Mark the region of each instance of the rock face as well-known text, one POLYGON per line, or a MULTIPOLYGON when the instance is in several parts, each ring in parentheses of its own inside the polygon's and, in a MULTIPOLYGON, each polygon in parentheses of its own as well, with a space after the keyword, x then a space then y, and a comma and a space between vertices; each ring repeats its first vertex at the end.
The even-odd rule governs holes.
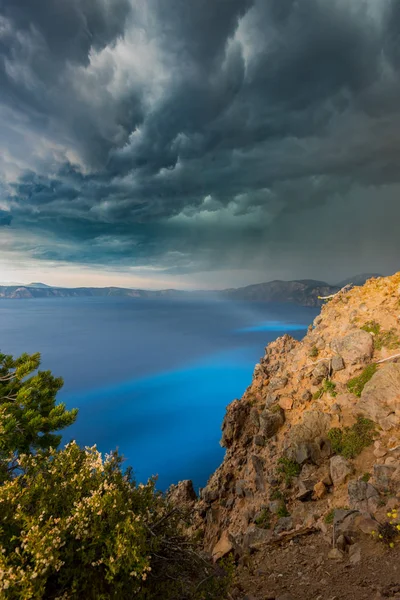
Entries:
POLYGON ((351 507, 361 511, 362 512, 367 512, 371 513, 375 512, 379 504, 379 493, 377 489, 367 482, 357 480, 349 482, 348 487, 349 503, 351 507))
POLYGON ((388 430, 400 424, 400 364, 390 363, 379 369, 365 386, 362 392, 359 406, 360 410, 373 420, 379 424, 383 429, 388 430))
MULTIPOLYGON (((387 492, 400 501, 400 364, 390 358, 400 343, 399 301, 400 297, 400 273, 395 276, 368 281, 364 286, 339 294, 325 305, 301 342, 286 335, 269 344, 254 371, 252 382, 240 400, 235 400, 228 406, 222 429, 222 444, 226 449, 224 461, 211 477, 193 508, 202 523, 205 549, 217 557, 229 552, 241 555, 260 549, 272 539, 311 525, 327 531, 325 518, 332 508, 335 512, 333 527, 335 537, 343 535, 346 548, 348 534, 354 529, 371 530, 374 518, 388 501, 387 492), (349 434, 361 413, 376 423, 377 444, 364 449, 360 439, 349 434), (363 373, 366 366, 387 359, 378 366, 376 372, 362 390, 361 397, 355 395, 349 382, 363 373), (378 329, 381 333, 378 344, 366 329, 378 329), (348 437, 345 452, 338 442, 338 433, 348 437), (335 510, 350 505, 350 510, 335 510), (346 458, 340 452, 355 458, 346 458)), ((359 552, 354 551, 354 561, 359 562, 359 552)))
POLYGON ((279 407, 274 411, 268 410, 264 410, 260 415, 260 434, 264 436, 268 439, 275 435, 284 423, 285 419, 284 411, 279 407))
POLYGON ((348 477, 352 474, 353 470, 351 465, 346 459, 338 455, 334 455, 330 460, 330 474, 333 484, 336 486, 340 485, 345 482, 348 477))
POLYGON ((171 501, 179 505, 192 503, 197 500, 197 496, 194 489, 193 484, 191 480, 180 481, 177 485, 172 485, 168 491, 168 495, 171 501))
POLYGON ((223 433, 221 443, 222 446, 229 447, 234 441, 240 437, 243 426, 249 413, 249 406, 236 400, 231 404, 223 422, 222 429, 223 433))
POLYGON ((358 330, 342 338, 335 338, 331 344, 331 348, 343 358, 345 364, 350 364, 363 363, 371 359, 373 352, 373 339, 370 333, 362 330, 358 330))

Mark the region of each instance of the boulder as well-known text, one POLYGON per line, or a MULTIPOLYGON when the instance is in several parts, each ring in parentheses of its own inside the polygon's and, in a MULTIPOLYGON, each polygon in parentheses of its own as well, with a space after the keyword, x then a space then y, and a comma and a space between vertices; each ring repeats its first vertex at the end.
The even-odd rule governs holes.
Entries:
POLYGON ((348 487, 349 503, 351 508, 357 509, 362 512, 373 513, 376 511, 379 505, 379 493, 375 487, 368 483, 360 480, 349 481, 348 487))
POLYGON ((397 467, 395 471, 392 473, 391 478, 391 484, 396 491, 400 489, 400 467, 397 467))
POLYGON ((345 552, 348 545, 348 539, 345 535, 341 534, 337 537, 335 544, 336 548, 338 548, 341 552, 345 552))
POLYGON ((316 484, 316 480, 305 479, 307 480, 300 480, 298 484, 298 492, 295 499, 302 501, 300 502, 305 502, 312 499, 314 488, 316 484))
POLYGON ((223 435, 222 433, 221 445, 228 448, 236 440, 241 436, 244 428, 244 425, 248 417, 250 410, 249 404, 235 399, 228 407, 222 426, 223 435))
POLYGON ((361 546, 358 542, 349 546, 349 560, 352 565, 359 563, 361 560, 361 546))
POLYGON ((373 350, 373 339, 370 333, 363 330, 359 330, 349 334, 342 338, 337 338, 332 341, 331 346, 332 350, 341 356, 346 364, 350 364, 364 363, 372 358, 373 350))
POLYGON ((172 502, 178 506, 191 504, 197 500, 197 496, 195 491, 191 480, 184 480, 175 485, 171 485, 167 492, 168 498, 172 502))
POLYGON ((217 543, 214 547, 212 551, 212 558, 214 562, 215 562, 232 551, 233 545, 229 538, 229 535, 227 531, 224 531, 221 536, 217 543))
POLYGON ((345 367, 345 365, 343 359, 340 355, 337 355, 333 357, 331 361, 331 367, 333 372, 336 372, 344 369, 345 367))
POLYGON ((307 402, 311 400, 312 399, 312 395, 310 391, 308 390, 307 390, 303 392, 300 398, 302 402, 307 402))
POLYGON ((279 394, 273 393, 268 393, 266 397, 265 408, 267 409, 278 402, 279 398, 279 394))
POLYGON ((355 520, 360 516, 360 512, 356 510, 339 509, 335 509, 334 512, 333 528, 334 530, 334 542, 340 534, 347 535, 354 531, 355 527, 355 520))
POLYGON ((264 468, 265 464, 265 460, 256 455, 251 455, 251 461, 255 471, 255 482, 257 491, 264 492, 265 490, 265 483, 264 468))
POLYGON ((313 494, 316 499, 321 499, 326 496, 327 491, 326 487, 323 481, 321 481, 316 483, 313 489, 313 494))
POLYGON ((293 407, 293 398, 289 397, 281 397, 279 400, 279 406, 284 410, 291 410, 293 407))
POLYGON ((270 540, 273 534, 271 530, 267 529, 263 529, 254 525, 250 525, 245 532, 243 538, 243 549, 245 552, 249 550, 255 550, 260 547, 270 540))
POLYGON ((359 515, 354 519, 353 523, 354 529, 361 532, 365 534, 371 535, 373 531, 378 531, 379 523, 374 519, 368 516, 363 515, 359 515))
POLYGON ((277 432, 281 428, 285 421, 284 411, 279 407, 275 410, 271 410, 265 409, 260 415, 260 434, 265 436, 267 439, 273 437, 277 432))
POLYGON ((219 490, 217 489, 211 489, 207 487, 206 487, 201 490, 201 498, 208 504, 212 503, 213 502, 219 498, 219 490))
POLYGON ((244 480, 239 480, 236 482, 235 489, 235 495, 239 497, 249 497, 252 495, 247 486, 247 482, 244 480))
POLYGON ((353 473, 353 469, 349 462, 343 457, 338 455, 334 455, 330 460, 330 474, 333 484, 333 485, 337 486, 345 482, 348 477, 353 473))
POLYGON ((330 429, 331 423, 331 416, 328 414, 318 410, 314 410, 310 411, 304 411, 301 423, 293 426, 290 433, 290 440, 291 444, 296 444, 307 441, 313 441, 317 438, 325 438, 328 430, 330 429))
POLYGON ((395 466, 375 464, 374 467, 374 480, 377 488, 382 491, 385 491, 389 489, 391 483, 391 479, 396 470, 395 466))
POLYGON ((273 392, 279 390, 283 388, 287 385, 289 379, 285 376, 282 377, 273 377, 270 381, 268 385, 268 390, 269 392, 273 392))
POLYGON ((268 505, 269 509, 272 514, 277 514, 279 511, 282 505, 282 501, 280 500, 274 500, 268 503, 270 504, 268 505))
POLYGON ((316 365, 312 372, 312 381, 316 386, 329 376, 329 363, 327 362, 321 362, 316 365))
POLYGON ((389 363, 378 370, 364 387, 358 407, 361 412, 380 425, 384 430, 388 430, 400 424, 400 364, 394 363, 389 363))
POLYGON ((252 423, 257 429, 259 426, 259 412, 256 407, 252 407, 250 411, 249 417, 250 423, 252 423))
POLYGON ((265 437, 261 435, 257 434, 258 435, 254 436, 254 441, 255 445, 262 447, 265 446, 265 437))
POLYGON ((387 450, 383 448, 376 448, 373 453, 376 458, 382 458, 386 456, 387 454, 387 450))
POLYGON ((293 522, 292 517, 288 516, 289 517, 283 517, 279 518, 276 525, 273 531, 277 534, 293 529, 293 522))
POLYGON ((333 548, 329 551, 328 555, 328 559, 335 560, 343 560, 344 555, 342 551, 337 548, 333 548))

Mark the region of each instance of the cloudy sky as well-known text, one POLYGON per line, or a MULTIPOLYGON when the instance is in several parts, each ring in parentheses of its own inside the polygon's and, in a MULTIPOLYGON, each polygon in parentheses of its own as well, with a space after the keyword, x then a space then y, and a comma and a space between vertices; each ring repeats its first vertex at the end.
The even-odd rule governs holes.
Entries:
POLYGON ((119 285, 149 287, 226 287, 269 280, 311 277, 332 281, 363 271, 388 273, 400 270, 400 1, 394 0, 38 0, 0 0, 0 281, 42 280, 57 285, 119 285))

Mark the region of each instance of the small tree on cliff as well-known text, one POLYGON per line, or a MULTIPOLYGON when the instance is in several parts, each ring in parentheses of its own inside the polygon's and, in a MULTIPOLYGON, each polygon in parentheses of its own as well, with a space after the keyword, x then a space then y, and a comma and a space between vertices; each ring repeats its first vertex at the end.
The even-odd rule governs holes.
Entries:
POLYGON ((40 365, 40 353, 31 355, 25 354, 15 359, 11 355, 0 354, 0 447, 1 479, 12 470, 15 462, 19 455, 58 447, 62 436, 54 433, 70 425, 75 421, 77 414, 77 409, 68 411, 63 403, 56 404, 56 395, 63 384, 63 380, 52 375, 50 371, 37 371, 40 365))

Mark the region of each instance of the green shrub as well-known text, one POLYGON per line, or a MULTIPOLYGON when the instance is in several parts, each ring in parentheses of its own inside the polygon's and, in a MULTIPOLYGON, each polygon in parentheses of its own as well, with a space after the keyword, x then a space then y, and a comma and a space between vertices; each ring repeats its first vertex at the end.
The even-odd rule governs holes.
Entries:
POLYGON ((279 500, 284 499, 284 495, 280 489, 278 488, 277 488, 273 490, 270 496, 270 499, 273 500, 279 500))
POLYGON ((377 370, 377 363, 372 363, 366 367, 359 376, 355 377, 351 379, 347 382, 347 387, 350 392, 355 394, 359 398, 367 382, 370 380, 377 370))
POLYGON ((350 427, 346 427, 342 429, 338 428, 333 428, 327 433, 334 453, 340 454, 346 458, 353 458, 362 452, 362 450, 370 445, 374 441, 375 425, 372 421, 361 416, 359 416, 355 424, 350 427))
POLYGON ((377 321, 373 320, 372 320, 367 322, 360 328, 363 330, 369 333, 371 333, 375 336, 379 334, 381 329, 380 325, 377 321))
POLYGON ((334 516, 335 510, 349 510, 351 509, 347 506, 343 506, 345 507, 339 507, 331 509, 325 516, 324 518, 324 522, 327 524, 333 524, 334 520, 334 516))
POLYGON ((395 329, 385 330, 381 330, 380 324, 373 320, 366 323, 360 328, 374 335, 374 345, 376 349, 380 350, 384 347, 391 349, 397 348, 400 344, 400 340, 395 329))
POLYGON ((336 385, 333 381, 326 379, 325 379, 323 383, 323 390, 331 395, 331 396, 336 397, 337 394, 336 389, 336 385))
POLYGON ((368 483, 368 482, 371 478, 371 473, 366 472, 366 474, 365 472, 361 478, 362 481, 368 483))
POLYGON ((290 516, 290 514, 288 510, 287 509, 285 502, 282 502, 277 512, 277 516, 280 518, 282 518, 290 516))
POLYGON ((269 529, 271 525, 271 514, 269 510, 264 508, 254 521, 257 526, 263 529, 269 529))
POLYGON ((324 518, 324 522, 327 524, 332 524, 334 520, 334 509, 332 509, 326 514, 324 518))
POLYGON ((311 349, 309 355, 311 358, 315 358, 319 355, 319 351, 317 347, 314 344, 311 349))
POLYGON ((290 485, 293 477, 297 477, 300 473, 301 469, 300 465, 296 462, 286 457, 281 457, 278 461, 278 466, 279 464, 278 471, 279 473, 283 474, 286 485, 290 485))
POLYGON ((313 399, 316 400, 320 399, 323 395, 324 393, 328 393, 335 398, 337 394, 336 389, 336 384, 332 381, 326 378, 323 382, 322 386, 318 391, 313 394, 313 399))
POLYGON ((156 491, 153 479, 145 485, 136 485, 130 473, 121 471, 121 458, 114 453, 103 460, 95 447, 82 449, 73 441, 63 449, 23 456, 18 461, 19 475, 0 486, 1 523, 0 536, 0 597, 23 600, 44 598, 127 599, 180 598, 183 589, 187 598, 225 598, 226 576, 214 577, 214 568, 196 554, 196 547, 182 531, 186 516, 169 504, 165 497, 156 491), (207 587, 214 590, 212 596, 204 595, 207 587), (208 586, 200 585, 196 593, 197 584, 204 579, 208 586))
POLYGON ((400 346, 400 340, 395 329, 393 328, 387 331, 382 331, 379 335, 375 337, 374 341, 374 345, 376 349, 380 350, 384 347, 390 349, 394 349, 400 346))

